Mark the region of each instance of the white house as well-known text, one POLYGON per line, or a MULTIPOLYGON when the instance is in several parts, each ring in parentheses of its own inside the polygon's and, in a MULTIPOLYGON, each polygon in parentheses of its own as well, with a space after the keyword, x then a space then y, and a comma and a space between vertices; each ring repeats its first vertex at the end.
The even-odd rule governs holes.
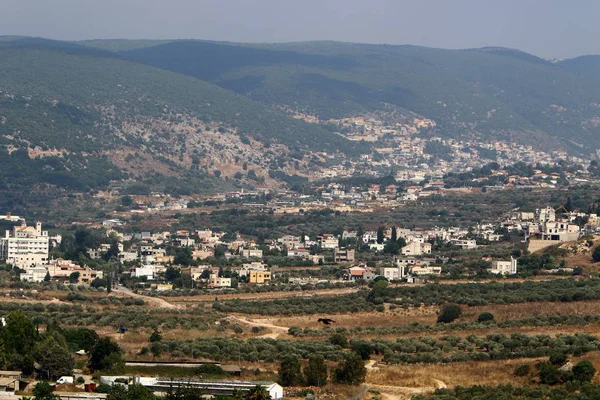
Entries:
POLYGON ((492 267, 489 271, 494 274, 509 275, 516 274, 518 266, 517 261, 518 260, 511 257, 511 261, 504 261, 496 260, 492 261, 492 267))

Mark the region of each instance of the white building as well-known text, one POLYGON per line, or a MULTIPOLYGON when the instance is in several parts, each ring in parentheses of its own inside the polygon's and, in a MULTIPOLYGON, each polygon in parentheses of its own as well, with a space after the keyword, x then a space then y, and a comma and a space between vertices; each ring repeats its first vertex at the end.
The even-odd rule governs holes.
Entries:
POLYGON ((27 282, 42 282, 45 278, 48 273, 48 271, 45 267, 41 266, 34 267, 26 267, 23 273, 20 274, 20 280, 27 282))
POLYGON ((406 272, 406 270, 405 266, 400 264, 399 266, 395 267, 385 267, 381 269, 382 275, 389 281, 397 280, 401 280, 405 276, 406 272))
POLYGON ((517 260, 511 257, 511 261, 502 261, 498 260, 492 261, 492 267, 490 270, 491 273, 502 275, 512 275, 517 273, 517 266, 518 268, 517 260))
POLYGON ((405 246, 401 250, 402 255, 409 256, 419 256, 425 254, 431 254, 432 249, 432 245, 427 242, 422 243, 418 241, 412 241, 405 246))
POLYGON ((338 238, 331 234, 325 234, 323 235, 318 237, 318 241, 319 245, 322 249, 333 249, 337 248, 339 243, 338 238))
POLYGON ((36 223, 35 227, 27 226, 26 222, 23 220, 20 226, 13 227, 13 232, 12 237, 9 229, 5 233, 5 237, 0 240, 0 260, 4 260, 7 264, 11 264, 20 268, 43 265, 48 263, 49 247, 49 237, 47 231, 42 231, 42 226, 40 222, 36 223))

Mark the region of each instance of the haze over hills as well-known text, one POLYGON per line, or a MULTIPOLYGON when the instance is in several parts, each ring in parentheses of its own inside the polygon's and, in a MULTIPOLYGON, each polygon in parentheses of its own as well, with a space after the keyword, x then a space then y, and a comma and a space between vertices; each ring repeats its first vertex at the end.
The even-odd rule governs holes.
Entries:
POLYGON ((549 148, 565 147, 571 151, 585 153, 600 146, 599 133, 600 101, 598 71, 590 63, 594 56, 554 63, 517 50, 490 47, 481 49, 447 50, 409 46, 374 45, 332 42, 316 42, 273 44, 239 44, 195 41, 174 41, 136 48, 133 42, 112 43, 112 48, 128 48, 118 53, 126 58, 188 75, 213 83, 269 105, 282 106, 316 116, 323 120, 393 108, 418 114, 435 121, 441 136, 462 138, 472 136, 515 140, 549 148))
POLYGON ((589 56, 553 63, 517 50, 493 47, 463 50, 444 50, 411 46, 372 45, 335 42, 314 42, 271 44, 242 44, 188 40, 97 40, 74 43, 22 37, 0 37, 0 187, 9 188, 48 184, 82 190, 105 188, 111 182, 125 180, 125 186, 141 182, 147 187, 176 193, 210 191, 217 187, 246 187, 309 178, 316 164, 324 168, 330 161, 318 153, 337 154, 338 162, 371 151, 366 143, 349 141, 338 131, 340 118, 353 117, 384 119, 401 125, 423 120, 432 122, 412 130, 422 137, 516 141, 544 150, 566 149, 572 153, 588 156, 600 146, 600 76, 597 56, 589 56))
POLYGON ((105 187, 110 180, 130 177, 154 186, 170 187, 183 186, 193 191, 210 189, 215 182, 243 170, 258 182, 268 177, 268 170, 292 172, 306 167, 301 160, 303 151, 312 150, 358 154, 358 145, 325 130, 319 126, 290 118, 263 105, 212 84, 171 72, 127 61, 112 53, 75 44, 37 39, 18 39, 0 41, 0 106, 1 184, 6 188, 28 184, 51 183, 79 189, 105 187), (296 159, 287 156, 294 151, 296 159))

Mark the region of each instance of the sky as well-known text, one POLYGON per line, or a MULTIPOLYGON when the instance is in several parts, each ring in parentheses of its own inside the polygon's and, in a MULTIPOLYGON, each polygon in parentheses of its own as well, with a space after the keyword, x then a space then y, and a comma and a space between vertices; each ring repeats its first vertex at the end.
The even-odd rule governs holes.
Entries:
POLYGON ((0 0, 0 35, 24 35, 66 40, 75 40, 109 38, 148 39, 199 39, 244 42, 281 42, 315 40, 332 40, 369 43, 408 44, 444 48, 470 48, 488 46, 499 46, 515 48, 543 57, 566 58, 587 54, 600 54, 600 1, 596 0, 302 0, 0 0))

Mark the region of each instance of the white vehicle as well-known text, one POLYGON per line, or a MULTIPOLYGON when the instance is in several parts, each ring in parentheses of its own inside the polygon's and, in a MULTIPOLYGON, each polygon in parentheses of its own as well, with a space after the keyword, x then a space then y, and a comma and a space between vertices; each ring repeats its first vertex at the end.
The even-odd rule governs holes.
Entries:
POLYGON ((74 378, 71 376, 61 376, 56 382, 57 385, 70 383, 71 384, 75 383, 74 382, 74 378))

